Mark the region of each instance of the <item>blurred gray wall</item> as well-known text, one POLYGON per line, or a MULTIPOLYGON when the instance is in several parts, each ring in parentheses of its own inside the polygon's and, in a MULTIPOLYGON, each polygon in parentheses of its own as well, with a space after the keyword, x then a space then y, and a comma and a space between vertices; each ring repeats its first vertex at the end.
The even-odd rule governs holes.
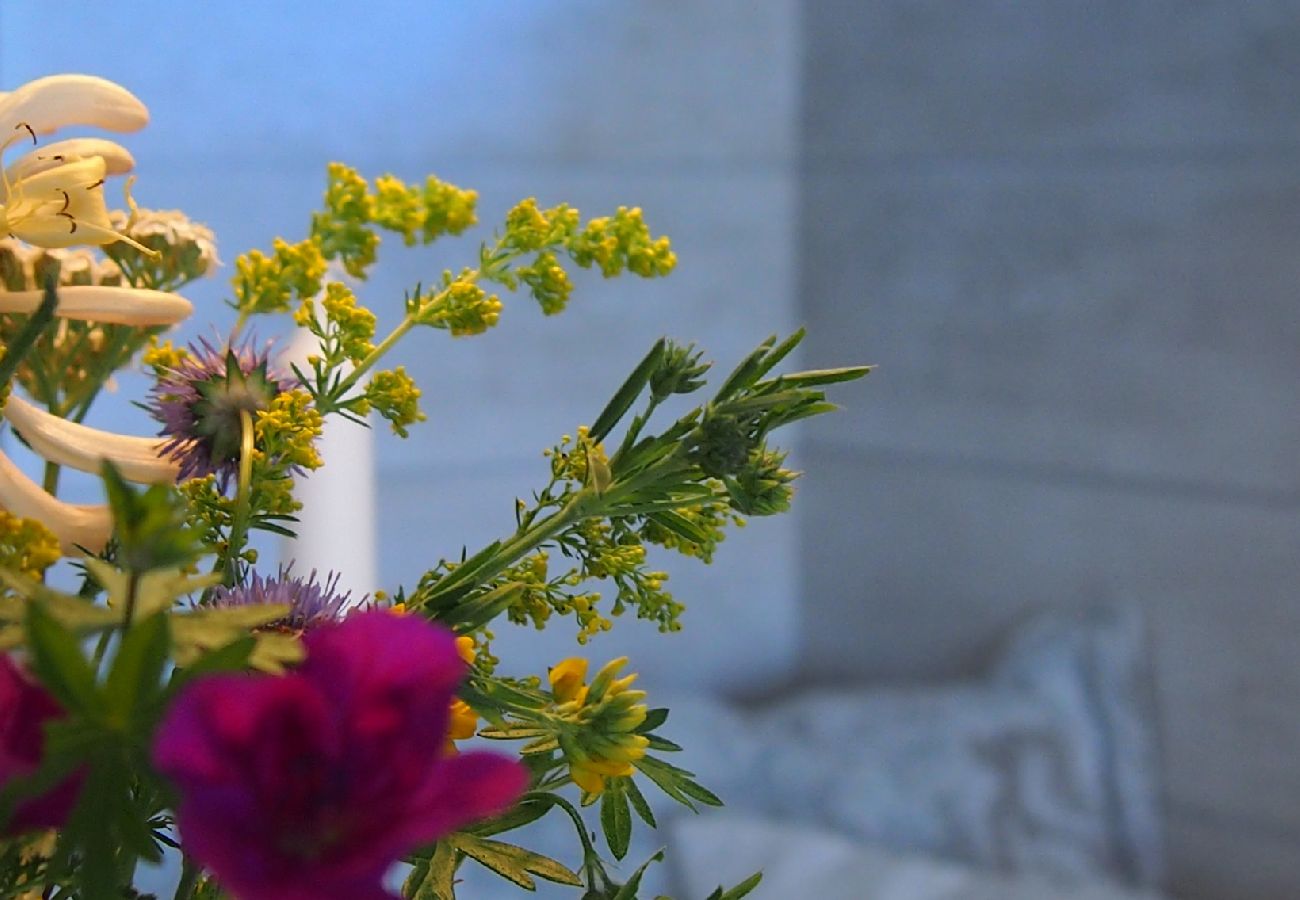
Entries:
POLYGON ((880 370, 844 395, 852 414, 812 424, 804 451, 805 668, 808 678, 941 678, 971 671, 1013 620, 1032 608, 1135 604, 1149 616, 1165 766, 1167 822, 1174 885, 1185 897, 1276 899, 1300 893, 1300 363, 1300 3, 1154 2, 851 2, 805 1, 799 292, 814 365, 867 359, 880 370))

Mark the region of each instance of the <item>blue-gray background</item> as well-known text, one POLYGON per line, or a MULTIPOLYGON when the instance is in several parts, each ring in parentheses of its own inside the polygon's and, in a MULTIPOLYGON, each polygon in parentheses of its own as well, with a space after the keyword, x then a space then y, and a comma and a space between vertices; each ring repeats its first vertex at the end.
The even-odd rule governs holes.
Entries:
MULTIPOLYGON (((662 284, 583 281, 571 312, 551 321, 516 301, 496 333, 468 342, 421 334, 399 355, 424 383, 430 420, 410 441, 379 444, 383 586, 408 582, 439 555, 496 535, 509 523, 512 497, 539 482, 542 446, 591 416, 626 368, 660 332, 699 340, 724 365, 766 334, 808 323, 807 363, 878 362, 879 373, 841 395, 849 411, 804 431, 796 461, 808 470, 797 516, 755 524, 728 543, 712 571, 677 564, 674 583, 691 610, 686 633, 662 640, 635 625, 593 647, 595 657, 631 650, 651 685, 747 692, 830 678, 941 678, 970 672, 1009 624, 1032 607, 1135 604, 1150 616, 1173 884, 1186 897, 1275 898, 1300 894, 1299 606, 1291 595, 1300 563, 1300 397, 1296 348, 1300 340, 1300 4, 768 0, 217 4, 4 1, 0 8, 0 85, 54 72, 83 70, 119 80, 151 105, 153 124, 125 141, 139 159, 141 204, 182 208, 217 229, 224 256, 303 234, 329 159, 414 178, 428 171, 481 191, 483 222, 492 223, 522 195, 598 212, 633 202, 677 242, 681 271, 662 284)), ((468 260, 474 244, 463 240, 422 252, 391 249, 364 295, 392 322, 404 287, 468 260)), ((501 649, 535 670, 567 651, 564 637, 503 633, 501 649)), ((224 275, 190 292, 202 321, 223 320, 224 275)), ((127 383, 98 421, 143 432, 127 383)))

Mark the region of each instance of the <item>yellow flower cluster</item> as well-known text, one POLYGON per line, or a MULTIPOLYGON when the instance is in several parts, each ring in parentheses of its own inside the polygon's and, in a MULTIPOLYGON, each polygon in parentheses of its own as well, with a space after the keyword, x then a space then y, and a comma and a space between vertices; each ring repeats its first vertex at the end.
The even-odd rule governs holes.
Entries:
POLYGON ((236 259, 236 276, 232 280, 237 309, 244 315, 280 313, 290 310, 293 301, 313 296, 319 293, 326 270, 326 261, 319 238, 310 238, 293 245, 276 237, 273 246, 273 254, 268 257, 256 248, 236 259))
POLYGON ((320 242, 326 258, 340 260, 348 274, 361 279, 375 260, 378 238, 368 226, 371 217, 372 204, 366 180, 353 169, 340 163, 329 163, 325 198, 325 209, 312 215, 311 232, 320 242))
POLYGON ((504 245, 522 251, 534 251, 560 243, 574 234, 579 224, 579 212, 565 203, 545 211, 539 209, 535 198, 526 198, 510 210, 506 215, 504 245))
MULTIPOLYGON (((458 753, 454 741, 472 738, 477 731, 478 717, 472 708, 462 699, 455 697, 450 706, 447 738, 444 753, 450 755, 458 753)), ((467 665, 473 665, 476 657, 476 646, 473 637, 461 635, 455 639, 457 652, 467 665)))
POLYGON ((374 260, 379 239, 371 225, 402 235, 405 245, 426 244, 445 234, 459 234, 476 223, 477 194, 429 176, 422 187, 410 185, 390 174, 376 177, 373 192, 367 180, 353 169, 339 163, 329 165, 325 209, 312 216, 312 233, 321 243, 326 258, 340 260, 347 272, 355 277, 363 277, 374 260))
MULTIPOLYGON (((358 304, 355 294, 344 283, 332 281, 326 284, 321 304, 328 324, 334 327, 327 330, 327 337, 337 342, 337 349, 348 359, 354 363, 360 362, 376 348, 372 342, 376 328, 376 316, 368 309, 358 304)), ((317 312, 315 298, 304 297, 300 306, 294 314, 295 323, 302 327, 309 327, 316 322, 317 312)))
POLYGON ((503 305, 497 295, 489 295, 477 284, 476 275, 472 270, 466 270, 453 279, 450 272, 444 273, 444 287, 433 299, 427 302, 419 315, 419 323, 449 330, 454 337, 480 334, 497 324, 503 305))
POLYGON ((177 368, 188 356, 187 350, 183 347, 176 347, 171 340, 164 340, 155 335, 151 337, 148 345, 142 354, 141 361, 143 365, 151 370, 156 377, 161 377, 166 373, 177 368))
POLYGON ((570 777, 589 797, 604 792, 607 777, 627 777, 634 773, 634 762, 644 757, 649 739, 635 732, 647 717, 644 691, 629 689, 637 675, 617 677, 627 663, 627 657, 615 659, 602 667, 590 684, 586 684, 588 660, 572 656, 551 668, 548 677, 554 701, 554 714, 561 720, 579 726, 574 733, 562 732, 559 744, 569 765, 570 777))
POLYGON ((371 379, 365 391, 365 400, 369 407, 389 421, 393 431, 403 438, 408 436, 407 426, 426 420, 426 416, 419 408, 419 399, 422 392, 402 365, 394 369, 377 372, 371 379))
POLYGON ((642 277, 653 277, 668 275, 677 263, 668 237, 651 238, 640 208, 619 207, 613 217, 601 217, 590 220, 585 227, 570 240, 568 246, 575 262, 584 267, 597 265, 605 277, 613 277, 626 269, 642 277))
POLYGON ((0 507, 0 567, 19 573, 31 579, 40 579, 46 570, 61 557, 59 540, 45 525, 34 519, 18 517, 0 507))
POLYGON ((267 409, 257 412, 254 426, 256 446, 270 457, 275 459, 288 468, 317 469, 323 464, 314 444, 322 432, 323 419, 312 403, 311 395, 303 389, 294 389, 276 394, 267 409))

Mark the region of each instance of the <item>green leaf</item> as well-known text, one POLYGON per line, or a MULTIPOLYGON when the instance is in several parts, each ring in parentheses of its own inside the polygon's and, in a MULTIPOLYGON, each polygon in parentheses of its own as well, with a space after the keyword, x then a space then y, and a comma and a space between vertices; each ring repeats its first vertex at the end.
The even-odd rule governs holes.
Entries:
POLYGON ((173 694, 185 685, 199 676, 221 672, 238 671, 245 669, 248 665, 250 657, 257 643, 256 639, 250 635, 246 635, 198 657, 196 661, 184 668, 177 667, 174 671, 168 688, 169 694, 173 694))
POLYGON ((648 514, 647 518, 692 543, 708 545, 714 541, 713 536, 701 526, 678 513, 673 511, 662 511, 648 514))
POLYGON ((121 723, 138 724, 139 713, 156 698, 161 688, 160 681, 167 662, 170 643, 167 618, 162 612, 132 624, 123 637, 105 684, 104 695, 109 714, 121 723))
POLYGON ((724 892, 720 889, 718 900, 740 900, 754 890, 762 880, 762 871, 753 874, 734 887, 724 892))
POLYGON ((41 335, 53 322, 58 302, 55 277, 51 276, 45 280, 42 303, 32 312, 19 334, 10 340, 0 360, 0 389, 9 384, 13 378, 19 366, 41 335))
POLYGON ((610 849, 616 859, 622 860, 627 855, 631 834, 631 815, 623 786, 626 778, 608 778, 606 784, 606 788, 602 796, 600 815, 602 829, 610 849))
POLYGON ((653 828, 658 828, 657 823, 650 807, 636 783, 634 778, 628 777, 626 781, 626 789, 628 798, 631 802, 632 807, 646 824, 653 828))
POLYGON ((689 796, 707 805, 711 806, 720 807, 724 805, 722 800, 710 791, 692 780, 685 778, 680 781, 680 789, 689 796))
POLYGON ((689 796, 682 790, 681 783, 688 776, 679 769, 653 757, 646 756, 632 764, 644 774, 669 797, 695 811, 696 807, 689 796))
POLYGON ((49 615, 40 601, 29 602, 26 620, 26 632, 34 669, 42 682, 67 708, 81 712, 93 719, 101 712, 95 674, 83 655, 78 638, 49 615))
POLYGON ((641 881, 647 869, 652 863, 662 861, 665 852, 661 849, 644 862, 614 896, 613 900, 636 900, 641 881))
POLYGON ((414 869, 403 884, 403 896, 412 900, 454 900, 454 878, 457 860, 457 853, 447 841, 439 841, 428 859, 417 862, 414 869))
POLYGON ((647 748, 665 752, 678 752, 682 750, 681 746, 673 742, 653 734, 646 734, 649 744, 647 748))
POLYGON ((594 443, 602 441, 633 404, 648 382, 651 375, 660 364, 666 347, 666 340, 661 338, 653 346, 620 387, 589 429, 589 437, 594 443))
POLYGON ((640 726, 637 727, 636 732, 641 734, 645 734, 653 731, 664 724, 667 720, 669 716, 669 710, 666 708, 653 708, 648 711, 645 719, 640 726))
POLYGON ((502 816, 481 823, 473 828, 473 833, 483 837, 518 829, 532 823, 543 816, 555 805, 549 795, 537 793, 527 796, 509 812, 502 816))
POLYGON ((535 875, 557 883, 579 887, 583 883, 578 875, 557 861, 515 845, 479 837, 475 835, 460 833, 447 839, 456 849, 515 884, 529 890, 535 890, 536 884, 531 875, 535 875))
POLYGON ((847 382, 859 379, 873 371, 874 366, 853 366, 819 370, 812 370, 783 375, 772 381, 763 383, 758 387, 790 387, 812 387, 847 382))

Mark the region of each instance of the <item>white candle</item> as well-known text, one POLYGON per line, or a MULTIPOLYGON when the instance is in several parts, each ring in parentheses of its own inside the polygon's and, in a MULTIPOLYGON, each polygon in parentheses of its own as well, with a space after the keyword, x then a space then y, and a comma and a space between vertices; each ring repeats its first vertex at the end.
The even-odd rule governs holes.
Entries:
MULTIPOLYGON (((323 581, 327 571, 339 574, 339 589, 351 591, 354 602, 375 591, 378 583, 376 533, 374 441, 372 429, 335 415, 328 417, 317 446, 325 465, 296 479, 295 496, 303 505, 297 525, 290 525, 298 537, 282 539, 281 559, 284 564, 293 563, 294 575, 305 576, 315 569, 323 581)), ((305 370, 306 356, 319 351, 318 339, 305 329, 298 329, 280 361, 286 369, 291 361, 305 370)))

